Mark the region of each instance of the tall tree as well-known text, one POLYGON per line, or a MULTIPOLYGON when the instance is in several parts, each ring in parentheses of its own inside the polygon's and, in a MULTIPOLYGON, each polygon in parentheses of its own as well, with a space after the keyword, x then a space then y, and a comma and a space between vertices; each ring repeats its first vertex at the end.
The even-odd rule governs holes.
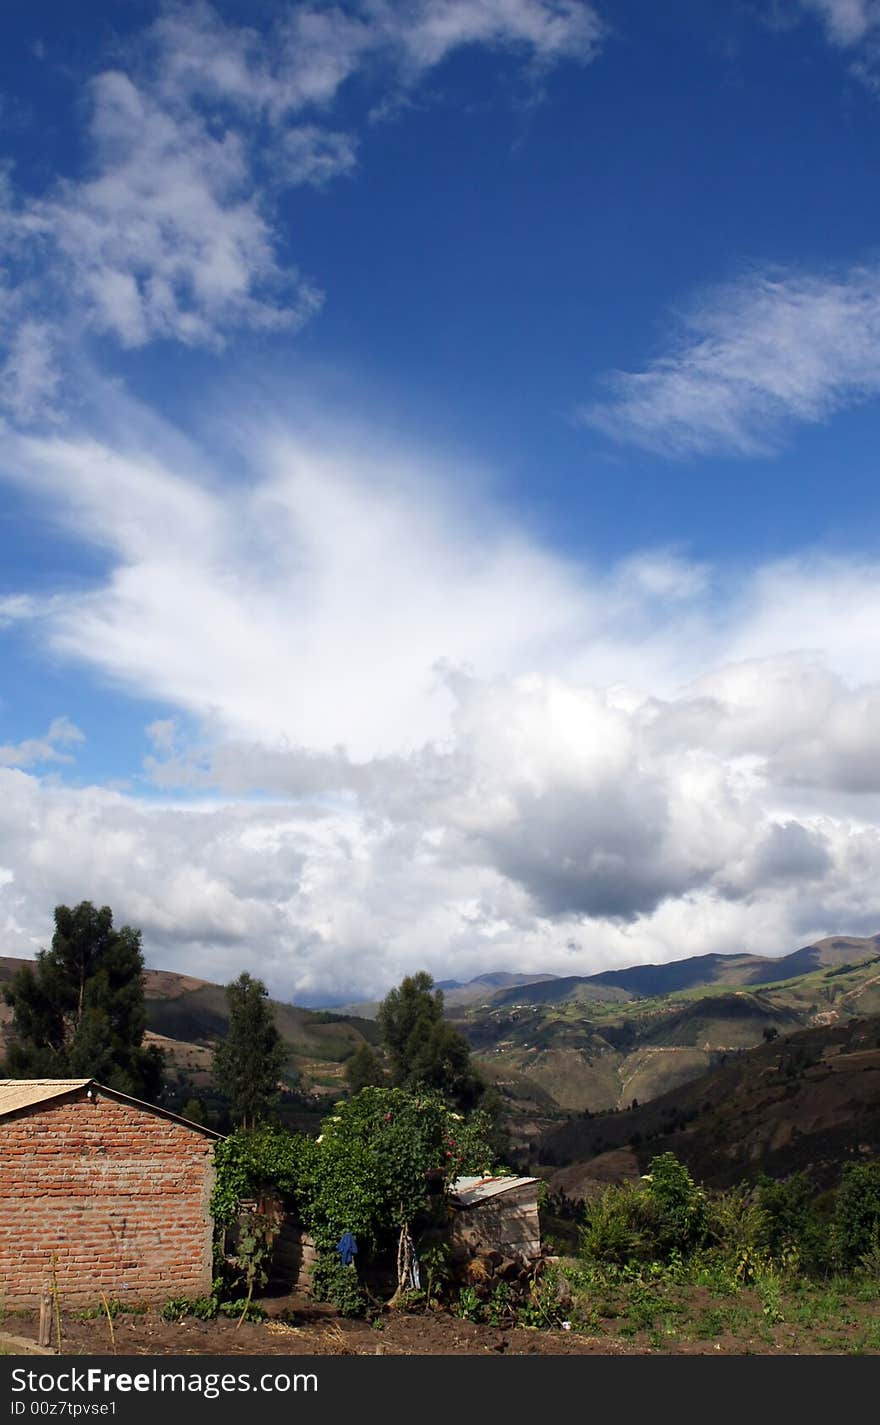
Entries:
POLYGON ((345 1077, 349 1092, 353 1097, 366 1087, 376 1087, 384 1085, 386 1081, 380 1058, 369 1043, 363 1042, 345 1063, 345 1077))
POLYGON ((112 1087, 152 1101, 159 1097, 164 1059, 157 1047, 143 1048, 145 1019, 141 933, 128 925, 115 930, 111 908, 84 901, 72 908, 60 904, 54 909, 55 929, 50 949, 39 951, 35 964, 22 967, 4 993, 13 1010, 12 1033, 4 1070, 10 1078, 90 1076, 112 1087))
POLYGON ((421 1086, 434 1089, 462 1108, 469 1109, 479 1101, 486 1086, 471 1065, 469 1045, 464 1037, 444 1017, 443 991, 436 987, 430 974, 421 971, 403 979, 399 987, 391 990, 379 1007, 378 1018, 390 1064, 392 1080, 395 1085, 409 1089, 421 1086))
POLYGON ((266 986, 261 981, 244 972, 225 988, 229 1013, 228 1035, 215 1046, 213 1060, 213 1075, 216 1087, 229 1099, 234 1117, 246 1128, 253 1126, 280 1094, 279 1080, 286 1064, 287 1051, 273 1019, 266 986))

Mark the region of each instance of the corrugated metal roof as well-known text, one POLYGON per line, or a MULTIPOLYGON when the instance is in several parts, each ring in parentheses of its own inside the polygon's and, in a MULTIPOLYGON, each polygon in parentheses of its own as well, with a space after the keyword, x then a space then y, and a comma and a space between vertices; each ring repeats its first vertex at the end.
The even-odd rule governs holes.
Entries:
POLYGON ((511 1175, 503 1176, 464 1176, 457 1179, 451 1184, 450 1192, 453 1202, 462 1207, 470 1207, 480 1202, 518 1187, 539 1182, 535 1177, 518 1177, 511 1175))
POLYGON ((0 1116, 14 1112, 86 1087, 92 1080, 87 1079, 42 1079, 26 1080, 0 1079, 0 1116))
POLYGON ((93 1085, 97 1092, 138 1107, 180 1124, 213 1139, 220 1139, 223 1135, 214 1130, 196 1123, 168 1110, 107 1087, 90 1078, 78 1079, 50 1080, 20 1080, 0 1079, 0 1118, 5 1116, 93 1085))

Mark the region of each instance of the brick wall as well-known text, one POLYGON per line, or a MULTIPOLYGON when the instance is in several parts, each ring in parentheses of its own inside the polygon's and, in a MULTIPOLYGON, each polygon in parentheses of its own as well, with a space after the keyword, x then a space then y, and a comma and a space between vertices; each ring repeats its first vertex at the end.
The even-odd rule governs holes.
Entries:
POLYGON ((210 1292, 212 1270, 209 1201, 213 1180, 213 1140, 157 1114, 101 1093, 91 1102, 83 1089, 75 1096, 42 1104, 0 1121, 0 1307, 33 1305, 51 1278, 53 1252, 61 1299, 75 1305, 99 1305, 102 1290, 109 1299, 156 1302, 174 1295, 202 1295, 210 1292))

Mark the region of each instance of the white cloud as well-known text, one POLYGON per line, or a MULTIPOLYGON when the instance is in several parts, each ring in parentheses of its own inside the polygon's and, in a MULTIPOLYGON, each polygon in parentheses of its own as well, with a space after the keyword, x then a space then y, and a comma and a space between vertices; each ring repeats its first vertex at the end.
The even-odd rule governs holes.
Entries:
POLYGON ((880 91, 880 3, 876 0, 798 0, 800 12, 814 16, 820 22, 831 45, 852 57, 849 67, 850 72, 876 94, 880 91))
POLYGON ((176 116, 163 109, 121 72, 106 72, 93 82, 91 134, 98 173, 90 180, 63 183, 54 196, 33 204, 21 218, 22 229, 53 245, 90 324, 117 337, 124 346, 137 346, 161 336, 192 344, 214 343, 228 328, 291 326, 303 321, 319 306, 319 294, 290 270, 282 271, 274 251, 274 236, 253 192, 246 151, 234 132, 213 135, 196 115, 176 116))
POLYGON ((876 0, 799 0, 802 7, 816 15, 824 21, 829 37, 834 44, 845 47, 857 44, 867 38, 869 34, 880 27, 880 6, 876 0))
POLYGON ((0 597, 0 628, 33 618, 42 613, 44 609, 44 602, 34 596, 25 594, 14 594, 0 597))
POLYGON ((60 374, 56 362, 55 343, 52 330, 48 323, 30 318, 17 323, 7 334, 6 354, 0 365, 0 408, 6 409, 19 423, 27 423, 37 414, 42 413, 55 396, 60 380, 60 374))
POLYGON ((436 667, 443 660, 502 672, 573 637, 576 625, 591 617, 589 599, 575 575, 510 529, 500 527, 487 536, 445 498, 439 480, 429 492, 416 476, 417 457, 365 456, 330 442, 321 451, 293 437, 264 450, 263 478, 248 489, 212 491, 158 465, 154 457, 109 450, 87 440, 30 438, 14 447, 27 481, 68 506, 77 528, 106 547, 118 562, 109 585, 63 602, 50 621, 54 646, 92 663, 132 690, 146 689, 201 717, 215 718, 226 735, 330 750, 343 741, 355 756, 367 756, 445 732, 450 697, 436 667))
POLYGON ((594 57, 606 30, 592 6, 575 0, 406 0, 401 4, 379 2, 366 7, 384 21, 386 32, 399 43, 411 64, 419 71, 439 64, 453 49, 472 44, 521 46, 539 62, 551 63, 563 58, 587 61, 594 57))
POLYGON ((578 419, 621 442, 631 442, 669 455, 684 456, 714 452, 754 455, 771 453, 794 422, 822 422, 844 407, 875 396, 880 390, 880 269, 866 265, 833 278, 800 274, 754 275, 704 294, 682 318, 680 334, 669 350, 638 372, 616 372, 608 380, 610 399, 582 407, 578 419))
POLYGON ((48 411, 61 379, 57 352, 63 334, 76 343, 88 329, 109 335, 131 349, 159 339, 218 348, 236 331, 296 329, 320 308, 323 296, 315 280, 300 274, 291 255, 288 217, 279 211, 279 191, 300 185, 322 186, 356 168, 357 138, 326 121, 342 86, 358 71, 384 94, 408 89, 449 54, 467 44, 513 51, 543 69, 567 58, 585 64, 596 54, 602 29, 590 6, 580 0, 365 0, 352 7, 281 5, 264 33, 227 24, 207 3, 170 7, 131 44, 122 66, 98 73, 87 86, 86 171, 60 179, 43 196, 14 201, 7 173, 0 182, 0 248, 14 275, 0 295, 0 403, 20 422, 48 411))
POLYGON ((567 60, 588 64, 597 54, 606 29, 592 5, 580 0, 358 0, 348 7, 299 4, 279 7, 271 33, 261 36, 253 28, 228 26, 212 8, 202 3, 169 9, 149 32, 161 58, 160 69, 163 91, 176 99, 180 94, 225 100, 269 117, 275 124, 307 108, 320 109, 332 103, 347 80, 360 69, 380 70, 394 84, 410 85, 457 50, 472 45, 513 50, 541 67, 567 60))
POLYGON ((294 184, 310 184, 316 187, 322 187, 335 178, 351 173, 356 166, 356 142, 349 134, 327 130, 310 124, 287 129, 278 145, 278 160, 284 179, 294 184))
POLYGON ((100 899, 143 928, 151 960, 222 979, 246 966, 266 975, 280 994, 373 994, 420 965, 457 977, 503 966, 581 973, 616 964, 715 950, 785 951, 819 934, 880 928, 880 697, 871 634, 880 623, 880 565, 803 557, 758 569, 729 588, 722 571, 690 564, 680 551, 642 551, 606 573, 570 566, 506 524, 470 472, 412 450, 383 448, 327 419, 335 434, 241 430, 249 477, 233 486, 193 470, 186 448, 151 426, 148 455, 133 439, 138 424, 127 407, 128 446, 70 437, 18 439, 6 451, 15 475, 67 522, 69 537, 100 542, 109 571, 87 591, 62 592, 26 610, 35 641, 178 713, 150 723, 145 774, 163 794, 206 799, 161 805, 95 788, 76 791, 10 772, 6 840, 0 827, 0 863, 13 871, 2 902, 29 944, 58 899, 100 899))
POLYGON ((74 757, 58 749, 85 741, 84 734, 69 718, 63 716, 54 719, 45 735, 40 738, 25 739, 17 744, 0 745, 0 766, 22 768, 45 762, 72 762, 74 757))

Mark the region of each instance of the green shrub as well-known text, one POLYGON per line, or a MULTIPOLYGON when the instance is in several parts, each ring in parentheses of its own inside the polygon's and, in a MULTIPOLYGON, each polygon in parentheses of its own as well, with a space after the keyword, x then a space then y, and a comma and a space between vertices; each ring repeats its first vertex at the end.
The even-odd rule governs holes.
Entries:
POLYGON ((610 1185, 601 1193, 585 1202, 583 1223, 580 1236, 580 1253, 586 1262, 605 1265, 623 1266, 631 1262, 651 1260, 655 1226, 653 1209, 644 1191, 628 1183, 610 1185))
POLYGON ((316 1300, 331 1302, 342 1316, 353 1317, 365 1315, 367 1304, 354 1264, 343 1265, 335 1254, 322 1254, 316 1262, 312 1279, 312 1291, 316 1300))
POLYGON ((707 1201, 705 1192, 695 1184, 688 1169, 670 1151, 651 1160, 648 1171, 643 1180, 644 1190, 653 1208, 656 1254, 659 1259, 666 1260, 674 1249, 686 1255, 705 1241, 707 1226, 707 1201))
POLYGON ((705 1242, 708 1229, 707 1195, 694 1182, 686 1167, 669 1152, 652 1159, 648 1172, 638 1185, 624 1184, 612 1185, 585 1205, 580 1241, 580 1253, 586 1261, 622 1266, 636 1262, 670 1262, 689 1255, 705 1242))
POLYGON ((836 1266, 847 1273, 858 1269, 862 1256, 871 1255, 880 1234, 880 1159, 868 1163, 848 1164, 844 1169, 841 1184, 836 1197, 831 1227, 832 1249, 836 1266))
POLYGON ((706 1221, 707 1257, 716 1261, 735 1288, 752 1282, 769 1262, 770 1219, 755 1192, 744 1185, 706 1197, 706 1221))

